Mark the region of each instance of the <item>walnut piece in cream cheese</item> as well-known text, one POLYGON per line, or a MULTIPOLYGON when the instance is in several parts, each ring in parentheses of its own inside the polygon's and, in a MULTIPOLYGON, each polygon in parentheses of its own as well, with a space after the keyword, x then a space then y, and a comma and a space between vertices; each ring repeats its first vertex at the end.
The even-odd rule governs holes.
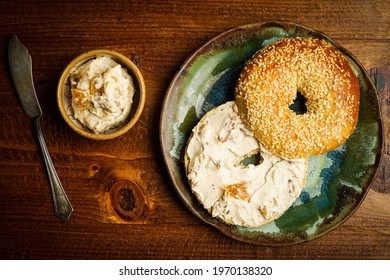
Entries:
POLYGON ((200 120, 193 130, 185 151, 185 165, 187 177, 193 192, 199 201, 213 216, 227 223, 245 227, 256 227, 268 223, 282 215, 294 202, 299 196, 306 181, 308 165, 308 159, 286 160, 269 152, 260 146, 258 141, 242 122, 237 112, 237 107, 234 101, 230 101, 211 110, 200 120), (241 163, 244 159, 256 153, 260 153, 261 160, 257 163, 248 165, 241 163))
POLYGON ((134 93, 134 86, 132 78, 122 66, 108 56, 100 56, 83 64, 70 74, 70 78, 72 98, 72 105, 74 112, 74 117, 82 124, 96 134, 104 133, 121 125, 129 116, 134 93))

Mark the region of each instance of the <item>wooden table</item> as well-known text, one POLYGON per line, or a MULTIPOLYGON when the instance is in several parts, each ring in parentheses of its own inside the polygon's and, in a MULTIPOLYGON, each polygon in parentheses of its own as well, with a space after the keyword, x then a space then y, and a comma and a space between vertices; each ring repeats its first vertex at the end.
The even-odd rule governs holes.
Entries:
POLYGON ((0 259, 7 259, 390 259, 390 159, 389 155, 390 33, 390 2, 353 0, 339 1, 247 1, 233 0, 173 1, 169 0, 149 1, 42 1, 2 0, 0 4, 0 40, 1 46, 0 105, 0 259), (257 22, 276 20, 294 21, 324 32, 355 55, 370 74, 378 89, 385 128, 385 144, 383 158, 379 173, 371 189, 358 211, 338 228, 319 238, 299 245, 276 247, 266 247, 239 242, 227 237, 198 219, 184 206, 174 189, 163 162, 159 141, 159 121, 163 100, 170 82, 180 66, 190 54, 213 37, 236 26, 257 22), (56 87, 61 72, 72 59, 83 52, 100 48, 114 50, 131 58, 139 67, 145 79, 147 94, 146 106, 138 123, 125 135, 110 141, 94 141, 83 138, 72 131, 60 116, 56 103, 56 87), (69 221, 62 221, 53 216, 52 199, 42 158, 31 120, 24 115, 13 86, 6 57, 7 44, 12 34, 16 34, 32 55, 35 86, 44 114, 42 122, 47 144, 61 181, 74 207, 74 211, 69 221), (144 195, 143 214, 130 217, 114 209, 109 190, 129 181, 134 182, 144 195))

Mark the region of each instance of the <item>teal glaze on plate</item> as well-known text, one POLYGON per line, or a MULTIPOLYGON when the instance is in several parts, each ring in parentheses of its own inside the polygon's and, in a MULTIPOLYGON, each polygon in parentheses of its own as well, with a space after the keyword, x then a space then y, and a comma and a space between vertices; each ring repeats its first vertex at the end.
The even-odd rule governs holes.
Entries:
POLYGON ((294 23, 270 22, 239 27, 225 32, 208 42, 187 59, 172 81, 166 96, 161 116, 160 139, 164 160, 176 191, 181 199, 193 214, 232 238, 246 242, 264 245, 279 245, 300 243, 320 236, 344 222, 359 206, 366 194, 377 172, 382 152, 382 126, 377 93, 364 69, 353 56, 322 33, 294 23), (299 36, 322 38, 333 44, 348 60, 359 80, 361 95, 359 119, 356 129, 344 145, 323 155, 310 157, 307 183, 300 196, 290 208, 280 217, 271 223, 257 228, 246 228, 227 225, 211 216, 196 200, 187 182, 183 160, 186 144, 193 128, 204 114, 213 108, 230 100, 234 100, 234 89, 236 81, 247 60, 259 49, 282 38, 299 36))

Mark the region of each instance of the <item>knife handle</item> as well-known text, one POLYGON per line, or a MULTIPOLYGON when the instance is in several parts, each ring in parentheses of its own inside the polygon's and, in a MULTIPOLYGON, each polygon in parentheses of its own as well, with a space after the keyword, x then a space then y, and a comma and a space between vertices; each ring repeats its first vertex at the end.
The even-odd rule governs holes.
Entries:
POLYGON ((47 171, 49 178, 50 185, 53 198, 54 210, 54 215, 66 221, 70 216, 73 210, 73 209, 59 179, 49 153, 46 145, 41 127, 40 119, 39 117, 33 119, 34 126, 37 134, 39 143, 41 148, 47 171))

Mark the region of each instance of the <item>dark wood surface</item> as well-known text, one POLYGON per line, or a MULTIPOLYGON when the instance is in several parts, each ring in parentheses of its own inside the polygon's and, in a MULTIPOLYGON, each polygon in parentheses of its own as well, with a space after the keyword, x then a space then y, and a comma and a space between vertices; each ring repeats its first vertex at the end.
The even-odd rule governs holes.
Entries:
POLYGON ((390 1, 303 1, 268 1, 211 0, 197 1, 122 1, 118 0, 102 1, 9 1, 1 0, 0 7, 0 105, 0 259, 390 259, 390 171, 389 142, 390 44, 390 1), (163 99, 170 82, 180 66, 190 54, 213 37, 231 28, 250 23, 275 20, 294 21, 324 32, 355 55, 370 74, 378 90, 385 127, 385 143, 383 160, 379 173, 366 198, 356 213, 338 228, 315 240, 300 245, 277 247, 256 246, 232 240, 193 216, 176 194, 163 163, 159 140, 159 122, 163 99), (140 120, 128 133, 116 139, 102 142, 85 139, 73 132, 61 118, 56 103, 56 87, 61 72, 74 57, 86 51, 100 48, 110 49, 126 55, 138 65, 145 79, 147 94, 146 106, 140 120), (32 56, 35 87, 44 113, 42 122, 47 144, 61 181, 75 209, 70 221, 62 221, 54 217, 47 176, 31 120, 24 115, 14 89, 8 67, 6 47, 12 34, 17 34, 32 56), (114 199, 121 188, 134 189, 138 212, 130 213, 124 211, 114 199))

